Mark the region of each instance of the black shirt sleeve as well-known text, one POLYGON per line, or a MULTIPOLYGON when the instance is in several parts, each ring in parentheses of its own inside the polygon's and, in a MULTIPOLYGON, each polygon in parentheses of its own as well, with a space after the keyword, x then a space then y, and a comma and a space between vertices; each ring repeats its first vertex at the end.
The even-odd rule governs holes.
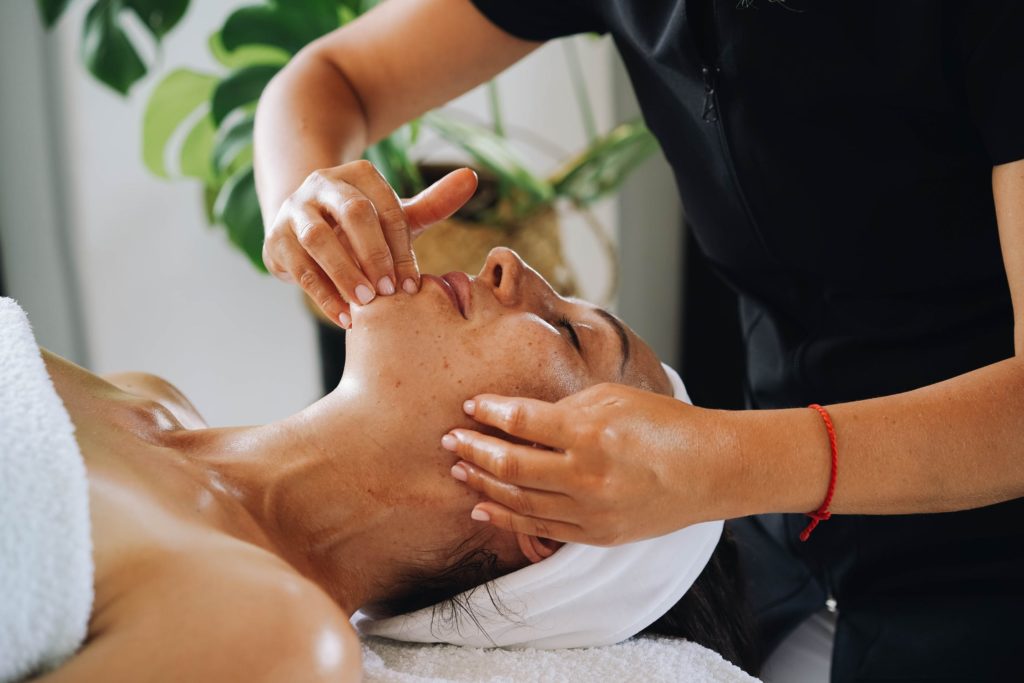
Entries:
POLYGON ((525 40, 542 41, 580 33, 606 33, 607 29, 598 11, 601 4, 598 0, 471 0, 477 9, 493 23, 506 32, 525 40))
POLYGON ((973 22, 973 36, 965 74, 968 100, 971 113, 993 165, 1007 163, 1024 158, 1024 3, 1019 0, 1007 0, 1000 3, 975 3, 972 7, 983 7, 993 11, 985 12, 984 22, 973 22))

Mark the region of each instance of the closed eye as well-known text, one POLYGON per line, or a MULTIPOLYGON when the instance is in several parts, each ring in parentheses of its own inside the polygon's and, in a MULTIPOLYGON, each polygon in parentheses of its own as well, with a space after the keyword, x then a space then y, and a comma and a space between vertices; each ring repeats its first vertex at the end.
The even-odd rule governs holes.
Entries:
POLYGON ((566 316, 562 315, 557 321, 557 326, 561 327, 567 330, 572 345, 580 352, 582 352, 582 348, 580 340, 572 324, 566 316))

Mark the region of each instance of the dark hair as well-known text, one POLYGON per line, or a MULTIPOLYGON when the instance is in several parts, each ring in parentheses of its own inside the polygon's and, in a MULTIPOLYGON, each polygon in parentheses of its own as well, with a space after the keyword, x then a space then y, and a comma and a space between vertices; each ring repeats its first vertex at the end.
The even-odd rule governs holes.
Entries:
POLYGON ((730 531, 726 528, 707 565, 687 592, 670 610, 641 633, 684 638, 718 652, 724 658, 753 675, 757 675, 760 664, 760 654, 755 635, 756 631, 752 613, 746 597, 745 579, 741 570, 738 549, 730 531))
POLYGON ((502 564, 494 551, 479 546, 479 539, 474 535, 459 545, 449 556, 455 558, 440 570, 420 564, 408 567, 393 594, 388 598, 375 602, 370 609, 373 615, 384 617, 404 614, 433 606, 431 629, 435 636, 445 633, 462 632, 463 617, 472 622, 473 627, 486 634, 471 606, 470 599, 478 590, 484 590, 497 612, 510 619, 514 617, 494 592, 492 581, 516 569, 516 567, 502 564))
MULTIPOLYGON (((726 530, 704 569, 686 594, 665 614, 641 633, 683 638, 711 649, 749 673, 756 675, 760 662, 754 634, 754 623, 746 598, 736 545, 730 533, 726 530)), ((485 590, 498 613, 510 619, 516 618, 493 592, 491 581, 515 569, 501 564, 495 552, 474 546, 480 541, 471 537, 449 554, 455 559, 440 571, 423 567, 410 567, 394 595, 373 605, 374 615, 393 616, 433 606, 432 632, 437 635, 454 631, 461 634, 465 618, 486 635, 467 599, 477 590, 485 590)))

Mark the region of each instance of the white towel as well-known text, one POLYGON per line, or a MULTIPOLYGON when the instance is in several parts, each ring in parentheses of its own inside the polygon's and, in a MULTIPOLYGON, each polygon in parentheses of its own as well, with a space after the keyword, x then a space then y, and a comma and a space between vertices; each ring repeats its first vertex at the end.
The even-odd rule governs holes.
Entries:
POLYGON ((522 649, 483 649, 446 645, 426 645, 400 642, 370 637, 363 640, 364 683, 680 683, 756 683, 757 679, 748 675, 713 651, 691 642, 659 636, 640 636, 612 646, 558 650, 522 649))
POLYGON ((25 313, 12 299, 0 298, 0 682, 6 683, 58 666, 76 651, 85 638, 93 599, 93 571, 86 471, 74 435, 74 427, 48 375, 25 313))

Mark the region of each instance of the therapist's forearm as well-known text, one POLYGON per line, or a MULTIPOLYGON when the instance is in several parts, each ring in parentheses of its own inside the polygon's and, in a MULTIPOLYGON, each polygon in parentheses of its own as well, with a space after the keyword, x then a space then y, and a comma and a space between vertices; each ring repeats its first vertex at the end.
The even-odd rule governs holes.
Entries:
MULTIPOLYGON (((978 507, 1024 496, 1024 362, 1016 357, 923 389, 887 397, 828 406, 838 438, 839 463, 836 489, 831 508, 835 514, 895 514, 941 512, 978 507)), ((825 496, 831 467, 825 427, 819 415, 809 409, 749 411, 730 416, 740 461, 738 484, 732 491, 737 514, 772 512, 808 512, 818 508, 825 496)))
POLYGON ((260 101, 256 117, 254 136, 254 165, 261 210, 265 225, 272 221, 283 203, 302 183, 313 170, 332 167, 359 158, 367 145, 367 122, 357 95, 341 71, 314 49, 306 49, 290 62, 267 87, 260 101))
MULTIPOLYGON (((1024 164, 1024 160, 993 168, 993 192, 1003 259, 1015 314, 1015 357, 921 389, 887 397, 829 406, 838 437, 839 465, 832 510, 839 514, 888 514, 942 512, 982 506, 1024 496, 1024 164)), ((730 486, 734 507, 751 512, 806 512, 817 509, 825 495, 830 471, 829 449, 824 426, 816 412, 802 409, 786 411, 757 411, 727 416, 739 456, 735 488, 730 486)))

